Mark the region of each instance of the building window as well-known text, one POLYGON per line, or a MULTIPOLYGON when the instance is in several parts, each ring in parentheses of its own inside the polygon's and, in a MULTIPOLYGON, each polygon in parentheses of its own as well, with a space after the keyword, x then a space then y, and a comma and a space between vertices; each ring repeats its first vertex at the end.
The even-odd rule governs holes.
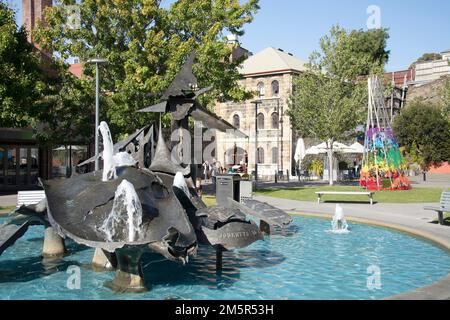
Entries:
POLYGON ((265 95, 265 87, 263 82, 259 82, 257 86, 257 90, 258 92, 259 98, 263 98, 265 95))
POLYGON ((261 147, 260 146, 257 150, 258 156, 257 163, 260 164, 264 164, 264 149, 261 147))
POLYGON ((279 82, 275 80, 275 81, 272 82, 272 96, 277 97, 279 96, 279 82))
POLYGON ((258 130, 260 130, 264 129, 264 126, 265 118, 263 113, 259 113, 257 117, 257 122, 258 130))
POLYGON ((278 149, 279 148, 276 147, 272 148, 272 164, 278 164, 278 149))
POLYGON ((240 119, 239 115, 235 114, 233 117, 233 126, 238 129, 240 128, 240 119))
POLYGON ((279 129, 279 114, 277 112, 273 112, 275 113, 272 113, 271 118, 272 125, 272 129, 279 129))

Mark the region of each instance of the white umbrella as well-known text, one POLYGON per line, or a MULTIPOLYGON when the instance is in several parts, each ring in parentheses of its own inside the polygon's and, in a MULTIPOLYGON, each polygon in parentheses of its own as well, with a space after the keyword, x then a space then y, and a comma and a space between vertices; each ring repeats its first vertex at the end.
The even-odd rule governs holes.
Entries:
MULTIPOLYGON (((333 145, 333 152, 346 152, 351 149, 350 147, 342 143, 338 142, 334 142, 333 145)), ((326 153, 328 149, 326 142, 324 142, 315 147, 317 147, 321 152, 319 153, 326 153)))
POLYGON ((314 146, 310 148, 305 151, 305 155, 320 155, 318 154, 322 153, 320 149, 318 148, 316 147, 318 146, 314 146))
POLYGON ((355 142, 355 143, 351 145, 349 151, 346 151, 346 153, 352 153, 359 154, 363 154, 365 150, 364 147, 364 146, 357 142, 355 142))
POLYGON ((73 146, 75 145, 70 146, 68 145, 67 147, 63 146, 53 149, 55 151, 63 151, 71 149, 70 148, 71 146, 72 151, 86 150, 85 149, 85 148, 78 146, 73 146))
POLYGON ((298 139, 298 140, 295 153, 294 158, 296 162, 301 163, 301 162, 304 158, 306 154, 304 139, 302 138, 298 139))

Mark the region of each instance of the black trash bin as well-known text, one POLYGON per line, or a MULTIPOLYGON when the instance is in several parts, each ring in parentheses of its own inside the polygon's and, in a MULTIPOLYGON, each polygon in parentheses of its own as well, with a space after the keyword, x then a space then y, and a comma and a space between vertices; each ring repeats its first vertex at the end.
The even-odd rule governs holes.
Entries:
POLYGON ((228 198, 232 198, 236 201, 240 202, 240 183, 241 179, 240 175, 225 174, 227 175, 217 175, 216 180, 216 198, 218 206, 229 207, 229 203, 228 198))

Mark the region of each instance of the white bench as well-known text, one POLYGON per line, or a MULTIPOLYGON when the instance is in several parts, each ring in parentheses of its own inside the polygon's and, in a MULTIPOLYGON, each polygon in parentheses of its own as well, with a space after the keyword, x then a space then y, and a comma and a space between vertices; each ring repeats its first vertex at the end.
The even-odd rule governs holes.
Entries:
POLYGON ((424 207, 424 211, 425 210, 435 211, 438 212, 438 216, 439 224, 444 225, 444 215, 443 217, 444 212, 450 212, 450 192, 443 192, 441 196, 441 198, 439 206, 437 207, 428 206, 424 207))
POLYGON ((21 207, 23 205, 27 206, 39 203, 40 201, 46 197, 45 195, 45 191, 43 190, 37 190, 35 191, 18 191, 17 198, 17 208, 21 207))
POLYGON ((320 192, 316 192, 316 193, 318 197, 318 203, 319 205, 321 201, 321 197, 324 195, 364 195, 369 196, 370 200, 370 204, 373 205, 373 196, 374 192, 349 192, 329 191, 318 191, 320 192))

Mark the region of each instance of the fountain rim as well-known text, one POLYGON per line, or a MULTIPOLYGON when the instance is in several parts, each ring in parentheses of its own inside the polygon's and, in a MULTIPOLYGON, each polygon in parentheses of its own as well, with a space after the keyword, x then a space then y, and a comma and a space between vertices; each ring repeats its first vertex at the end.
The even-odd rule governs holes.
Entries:
MULTIPOLYGON (((347 221, 365 225, 379 227, 410 235, 432 243, 450 254, 450 242, 437 237, 428 232, 414 228, 399 225, 394 223, 378 221, 365 218, 354 217, 350 215, 346 215, 345 217, 347 221)), ((448 274, 436 282, 429 285, 382 299, 383 300, 441 300, 448 299, 450 295, 450 290, 447 291, 447 294, 440 292, 441 288, 450 288, 450 271, 448 274)), ((288 211, 288 214, 295 217, 304 217, 324 219, 329 219, 331 215, 330 214, 306 212, 298 212, 288 211)))

